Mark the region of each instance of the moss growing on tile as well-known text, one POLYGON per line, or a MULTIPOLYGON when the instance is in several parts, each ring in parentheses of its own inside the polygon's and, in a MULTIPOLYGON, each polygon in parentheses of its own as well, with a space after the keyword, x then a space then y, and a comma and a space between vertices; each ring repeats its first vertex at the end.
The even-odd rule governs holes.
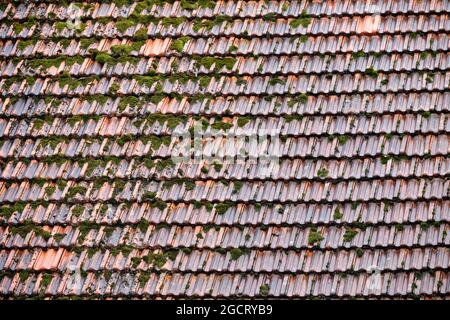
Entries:
POLYGON ((24 238, 31 232, 34 232, 36 236, 40 236, 45 240, 47 240, 51 238, 51 233, 47 231, 43 230, 43 228, 32 221, 30 220, 26 220, 23 224, 19 225, 14 225, 9 227, 9 231, 13 234, 17 234, 24 238))
POLYGON ((248 116, 240 116, 237 121, 237 123, 238 127, 242 127, 246 125, 247 123, 251 121, 252 117, 248 116))
POLYGON ((309 16, 305 10, 303 10, 300 16, 290 21, 289 25, 293 28, 296 28, 300 26, 300 24, 303 28, 307 28, 310 24, 312 22, 312 18, 309 16))
POLYGON ((333 218, 334 220, 338 220, 342 219, 343 215, 339 207, 336 207, 334 211, 333 218))
POLYGON ((221 168, 222 170, 223 164, 218 162, 214 162, 213 165, 213 167, 216 172, 220 172, 221 168))
POLYGON ((47 186, 45 189, 45 194, 48 196, 54 195, 52 194, 56 191, 56 187, 54 186, 47 186))
POLYGON ((301 121, 303 119, 303 115, 297 114, 290 114, 292 115, 288 115, 284 116, 284 121, 285 119, 286 123, 289 123, 295 120, 297 121, 301 121))
POLYGON ((373 68, 374 67, 370 67, 365 70, 365 74, 372 78, 375 78, 376 79, 378 75, 378 71, 373 68))
POLYGON ((324 178, 328 177, 328 173, 329 173, 327 169, 325 168, 320 168, 317 172, 317 176, 320 178, 324 178))
POLYGON ((85 50, 89 48, 90 46, 96 42, 95 38, 83 38, 79 40, 80 48, 84 50, 85 50))
POLYGON ((130 18, 122 18, 117 21, 115 25, 117 30, 122 33, 126 32, 128 29, 137 24, 136 21, 130 18))
POLYGON ((138 277, 139 286, 140 288, 144 288, 146 284, 150 278, 151 273, 145 272, 144 271, 140 273, 138 277))
POLYGON ((203 57, 196 57, 195 59, 196 63, 200 66, 202 66, 209 70, 213 65, 214 67, 214 71, 218 72, 219 71, 224 67, 229 70, 232 70, 234 65, 236 64, 236 58, 230 57, 220 57, 207 56, 203 57))
POLYGON ((30 274, 31 273, 27 270, 23 270, 19 272, 19 276, 20 282, 24 282, 29 278, 30 274))
POLYGON ((107 53, 103 52, 98 52, 100 53, 96 54, 94 59, 95 61, 101 63, 99 64, 104 64, 113 65, 115 61, 112 57, 112 56, 107 53))
POLYGON ((271 79, 270 77, 268 84, 272 86, 274 86, 278 84, 283 85, 285 84, 285 80, 281 78, 277 77, 272 77, 271 79))
POLYGON ((259 290, 259 294, 262 296, 268 296, 268 295, 270 291, 270 286, 266 284, 264 284, 260 286, 259 290))
POLYGON ((347 228, 344 234, 343 238, 344 242, 351 242, 353 239, 358 233, 358 231, 348 228, 347 228))
POLYGON ((133 38, 134 39, 138 41, 144 41, 148 39, 147 29, 145 28, 140 28, 134 33, 133 38))
POLYGON ((243 182, 239 181, 234 181, 233 184, 233 194, 237 194, 241 190, 243 186, 243 182))
POLYGON ((142 221, 141 219, 137 225, 138 229, 143 233, 145 233, 147 230, 150 224, 148 220, 144 219, 142 219, 142 221))
POLYGON ((192 38, 188 36, 183 36, 185 37, 182 37, 172 40, 172 42, 170 46, 170 49, 177 51, 178 53, 182 53, 184 47, 186 43, 192 39, 192 38))
POLYGON ((0 216, 1 216, 7 220, 16 212, 20 213, 24 211, 25 205, 24 203, 17 203, 15 204, 10 206, 8 205, 4 205, 0 207, 0 216))
POLYGON ((57 21, 59 22, 56 22, 54 26, 57 32, 59 32, 59 33, 63 31, 67 26, 66 22, 61 21, 57 21))
POLYGON ((176 28, 184 22, 186 21, 186 18, 184 17, 166 17, 161 20, 160 20, 163 26, 166 27, 171 27, 169 26, 176 28))
POLYGON ((317 230, 317 228, 311 228, 308 237, 308 244, 310 245, 314 245, 320 243, 324 238, 317 230))
POLYGON ((348 141, 349 137, 350 136, 345 135, 341 135, 339 136, 338 137, 338 143, 341 145, 343 145, 348 141))
POLYGON ((362 248, 358 248, 357 247, 356 252, 357 257, 361 258, 364 254, 364 250, 362 248))
POLYGON ((78 185, 69 189, 69 190, 67 193, 66 197, 71 198, 72 198, 77 195, 86 195, 87 191, 87 188, 79 185, 78 185))
POLYGON ((240 256, 242 256, 244 253, 241 249, 237 248, 232 248, 230 251, 230 256, 231 260, 238 260, 240 256))
POLYGON ((75 217, 79 217, 84 211, 84 207, 81 205, 77 205, 72 209, 72 213, 75 217))
POLYGON ((41 291, 45 291, 50 284, 53 278, 53 274, 51 273, 46 272, 42 275, 40 285, 40 289, 41 291))
POLYGON ((222 202, 224 203, 219 203, 215 205, 215 210, 217 214, 221 215, 225 213, 229 208, 233 207, 233 203, 231 202, 222 202))

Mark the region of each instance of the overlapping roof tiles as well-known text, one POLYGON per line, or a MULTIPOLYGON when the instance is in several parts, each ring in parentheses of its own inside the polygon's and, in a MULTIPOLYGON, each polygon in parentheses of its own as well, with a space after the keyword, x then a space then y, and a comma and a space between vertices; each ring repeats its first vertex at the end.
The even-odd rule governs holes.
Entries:
MULTIPOLYGON (((450 107, 449 4, 447 0, 288 1, 92 0, 83 2, 25 1, 16 0, 0 6, 0 298, 141 298, 164 299, 189 298, 409 298, 442 299, 450 297, 449 247, 450 191, 450 107), (178 132, 193 132, 200 121, 204 135, 201 140, 213 154, 226 149, 229 135, 246 137, 258 131, 278 132, 278 143, 270 139, 253 149, 258 154, 277 154, 277 165, 267 167, 253 161, 219 162, 211 158, 172 160, 179 147, 178 132), (210 141, 216 130, 227 133, 210 141)), ((252 143, 244 139, 238 147, 251 151, 252 143)))

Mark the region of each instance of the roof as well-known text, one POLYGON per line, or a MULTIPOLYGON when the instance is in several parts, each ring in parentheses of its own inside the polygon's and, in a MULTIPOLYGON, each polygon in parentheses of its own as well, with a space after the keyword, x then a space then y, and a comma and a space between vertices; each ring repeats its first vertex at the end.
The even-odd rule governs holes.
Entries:
POLYGON ((449 2, 444 0, 422 1, 330 1, 265 1, 115 0, 60 3, 54 0, 28 2, 14 1, 0 6, 0 299, 81 297, 86 298, 333 298, 444 299, 450 296, 449 250, 450 184, 449 2), (175 159, 184 146, 178 136, 199 131, 202 158, 175 159), (268 135, 255 145, 250 137, 268 135), (219 157, 232 149, 232 158, 219 157))

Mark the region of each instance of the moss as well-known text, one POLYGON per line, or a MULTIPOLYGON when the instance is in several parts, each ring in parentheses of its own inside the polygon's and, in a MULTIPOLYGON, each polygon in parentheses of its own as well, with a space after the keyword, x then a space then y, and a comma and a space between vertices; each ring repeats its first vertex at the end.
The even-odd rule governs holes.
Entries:
POLYGON ((101 159, 93 160, 95 159, 90 159, 87 161, 88 165, 86 171, 86 175, 89 176, 91 176, 94 170, 98 167, 104 165, 103 161, 101 159))
POLYGON ((142 259, 139 257, 133 257, 132 256, 131 261, 132 268, 137 268, 140 263, 141 263, 142 259))
POLYGON ((62 21, 59 21, 55 23, 55 29, 58 31, 56 32, 61 32, 65 29, 67 25, 66 23, 62 21))
POLYGON ((162 25, 165 27, 173 26, 175 28, 182 24, 187 19, 184 17, 166 17, 161 20, 162 25))
POLYGON ((421 114, 423 118, 427 119, 431 116, 431 112, 429 111, 422 111, 421 114))
POLYGON ((347 141, 349 137, 346 135, 340 135, 338 138, 338 142, 340 145, 344 145, 347 141))
POLYGON ((144 41, 148 39, 147 29, 143 28, 141 28, 137 30, 134 35, 133 38, 138 41, 144 41))
POLYGON ((223 130, 225 131, 229 129, 233 126, 232 123, 224 122, 220 120, 215 122, 211 125, 212 130, 213 129, 218 130, 223 130))
POLYGON ((141 272, 138 277, 138 280, 140 288, 144 288, 149 279, 151 274, 146 272, 141 272))
POLYGON ((197 64, 204 67, 209 70, 214 65, 214 69, 217 73, 219 71, 224 67, 229 70, 233 70, 232 69, 235 64, 237 60, 235 58, 231 57, 222 57, 224 58, 218 57, 207 56, 203 57, 199 57, 195 58, 197 64))
POLYGON ((230 202, 225 202, 223 203, 219 203, 215 205, 215 209, 216 213, 220 215, 224 214, 227 210, 233 206, 234 205, 230 202))
POLYGON ((308 243, 309 245, 313 245, 321 242, 324 238, 317 230, 316 228, 311 228, 308 237, 308 243))
POLYGON ((201 76, 199 79, 199 83, 200 87, 205 88, 207 88, 209 85, 211 81, 212 77, 208 76, 201 76))
POLYGON ((361 58, 366 56, 366 53, 363 51, 356 51, 358 52, 353 52, 351 56, 352 60, 353 59, 361 58))
POLYGON ((80 205, 76 205, 72 210, 72 214, 77 217, 79 217, 84 211, 84 207, 80 205))
POLYGON ((237 51, 238 49, 238 47, 234 45, 231 45, 228 50, 228 52, 232 53, 237 51))
POLYGON ((45 291, 50 284, 53 278, 53 274, 45 272, 42 276, 40 284, 40 289, 44 291, 45 291))
POLYGON ((79 41, 80 45, 80 48, 84 50, 88 49, 92 44, 96 42, 95 38, 84 38, 79 41))
POLYGON ((325 178, 327 177, 329 172, 328 171, 326 168, 320 168, 317 172, 317 176, 320 178, 325 178))
POLYGON ((107 64, 111 65, 115 63, 114 62, 115 60, 109 54, 104 52, 101 52, 95 55, 95 61, 100 63, 101 64, 107 64))
POLYGON ((115 25, 118 31, 122 33, 126 32, 129 28, 135 25, 136 25, 136 21, 132 20, 134 19, 125 18, 117 21, 115 25))
POLYGON ((287 124, 288 123, 289 123, 295 120, 297 121, 301 121, 303 119, 303 115, 295 114, 291 114, 293 115, 286 115, 284 118, 287 124))
POLYGON ((53 234, 53 238, 54 238, 56 242, 60 242, 65 236, 66 235, 58 233, 54 235, 53 234))
POLYGON ((113 55, 114 56, 118 57, 125 56, 129 55, 133 49, 132 46, 126 45, 120 44, 122 45, 114 45, 110 48, 113 55))
POLYGON ((230 250, 230 256, 231 260, 235 260, 239 259, 240 256, 243 255, 243 251, 241 249, 237 248, 234 248, 230 250))
POLYGON ((358 248, 357 247, 356 252, 357 257, 361 258, 364 254, 364 250, 362 248, 358 248))
POLYGON ((142 219, 138 224, 137 226, 139 230, 143 233, 145 233, 146 232, 148 228, 150 223, 145 219, 142 219))
POLYGON ((32 221, 30 220, 26 220, 22 225, 18 225, 10 226, 9 230, 10 230, 11 234, 17 234, 24 238, 26 237, 28 233, 33 232, 37 235, 35 236, 40 236, 46 240, 50 239, 52 234, 46 231, 40 226, 36 224, 32 221))
POLYGON ((239 181, 234 181, 233 184, 233 194, 237 194, 241 190, 243 186, 243 182, 239 181))
POLYGON ((306 35, 302 35, 300 38, 300 42, 302 43, 306 43, 308 40, 308 36, 306 35))
POLYGON ((17 203, 11 206, 5 205, 4 205, 0 207, 0 216, 1 216, 8 220, 15 212, 22 213, 25 208, 25 204, 21 203, 17 203))
POLYGON ((191 37, 187 36, 185 36, 177 39, 173 40, 171 44, 170 49, 177 51, 178 53, 182 53, 184 47, 186 43, 190 40, 191 40, 191 37))
POLYGON ((144 193, 142 197, 143 201, 152 201, 156 199, 157 194, 156 192, 148 191, 144 193))
POLYGON ((101 226, 101 225, 90 222, 85 221, 81 223, 80 224, 78 227, 79 232, 78 241, 83 241, 86 235, 92 230, 94 230, 99 231, 101 226))
POLYGON ((86 194, 88 188, 78 185, 69 189, 69 191, 67 193, 67 197, 70 198, 74 197, 74 196, 79 194, 84 195, 86 194))
POLYGON ((20 40, 17 46, 17 48, 21 51, 22 51, 28 47, 36 44, 37 43, 37 39, 31 39, 27 40, 20 40))
POLYGON ((336 207, 334 211, 333 219, 335 220, 339 220, 342 219, 343 215, 342 212, 341 212, 339 207, 336 207))
POLYGON ((22 270, 21 272, 20 270, 19 276, 20 282, 25 282, 28 278, 30 274, 31 273, 27 270, 22 270))
POLYGON ((266 14, 261 18, 265 21, 276 22, 277 18, 276 17, 276 13, 270 12, 272 13, 268 13, 266 14))
POLYGON ((218 172, 222 169, 223 165, 223 164, 218 162, 214 162, 213 165, 215 171, 218 172))
POLYGON ((289 24, 292 28, 296 28, 300 26, 300 24, 303 28, 307 28, 310 24, 312 21, 311 17, 307 14, 305 10, 303 10, 301 14, 298 18, 291 20, 289 24))
POLYGON ((353 239, 358 233, 358 231, 348 228, 347 228, 344 234, 343 238, 344 242, 351 242, 353 239))
POLYGON ((251 117, 247 116, 248 117, 244 116, 238 118, 237 123, 238 127, 242 127, 246 125, 247 123, 251 121, 251 117))
POLYGON ((48 196, 54 195, 52 194, 55 192, 56 188, 55 186, 47 186, 45 189, 45 194, 48 196))
POLYGON ((134 107, 137 106, 141 106, 142 104, 139 99, 135 96, 127 96, 121 98, 118 105, 118 110, 119 112, 123 112, 128 106, 134 107))
POLYGON ((378 74, 378 71, 373 68, 374 67, 370 67, 365 70, 365 74, 372 78, 377 78, 378 74))
POLYGON ((264 296, 268 296, 270 290, 270 286, 266 284, 264 284, 260 286, 259 291, 260 295, 264 296))
POLYGON ((214 25, 214 22, 211 20, 197 18, 193 20, 193 31, 195 32, 199 32, 200 30, 200 29, 204 28, 207 30, 211 30, 214 25))
POLYGON ((123 146, 128 142, 130 142, 134 140, 134 137, 130 134, 126 135, 123 135, 116 139, 117 144, 122 147, 123 146))
POLYGON ((286 82, 282 79, 277 77, 272 77, 274 78, 269 79, 269 85, 274 86, 278 84, 284 85, 285 83, 286 82))

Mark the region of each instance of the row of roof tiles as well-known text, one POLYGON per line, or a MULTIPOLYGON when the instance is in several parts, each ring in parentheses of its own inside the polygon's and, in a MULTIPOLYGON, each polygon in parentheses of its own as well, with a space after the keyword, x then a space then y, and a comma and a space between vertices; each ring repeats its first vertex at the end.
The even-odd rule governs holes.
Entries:
POLYGON ((17 79, 11 83, 12 78, 2 80, 3 95, 66 95, 105 94, 117 85, 119 94, 157 94, 160 85, 162 93, 175 93, 183 95, 191 95, 201 92, 213 94, 233 95, 246 94, 244 95, 261 94, 272 95, 310 93, 314 94, 325 93, 379 92, 430 90, 447 90, 450 82, 450 72, 441 72, 437 71, 434 73, 377 73, 375 77, 359 73, 354 74, 308 75, 300 75, 280 76, 275 79, 270 76, 243 76, 244 84, 237 77, 223 76, 217 78, 211 78, 209 84, 204 88, 198 83, 199 77, 187 80, 184 85, 178 77, 174 84, 167 80, 157 81, 157 78, 149 77, 149 81, 155 81, 150 88, 144 84, 139 84, 138 80, 114 77, 101 77, 97 79, 84 78, 80 80, 72 79, 70 83, 63 82, 61 86, 59 81, 67 78, 46 77, 46 78, 34 78, 34 83, 28 83, 26 79, 17 79), (387 85, 383 81, 387 79, 387 85))
MULTIPOLYGON (((188 102, 185 98, 178 100, 165 97, 157 104, 141 99, 138 107, 128 103, 122 112, 136 116, 152 113, 168 113, 197 114, 235 114, 268 115, 299 114, 306 115, 342 114, 381 113, 431 111, 439 112, 444 111, 450 111, 450 92, 410 92, 410 93, 362 94, 349 95, 345 94, 339 95, 327 95, 309 96, 307 103, 289 103, 294 97, 273 97, 269 100, 265 97, 249 96, 230 97, 226 98, 220 97, 188 102)), ((111 115, 121 112, 119 105, 121 100, 126 98, 104 96, 105 102, 95 101, 95 95, 91 101, 89 96, 84 97, 62 98, 50 100, 29 97, 13 99, 9 98, 0 99, 1 112, 5 115, 30 116, 36 116, 44 114, 57 115, 102 114, 111 115)))
POLYGON ((327 179, 354 179, 388 177, 413 177, 445 175, 450 174, 450 158, 441 157, 427 158, 389 159, 377 158, 325 160, 281 159, 279 163, 279 169, 268 172, 264 166, 259 165, 257 161, 242 163, 203 161, 196 163, 189 161, 176 163, 172 165, 160 160, 153 161, 147 166, 148 159, 116 160, 100 159, 92 165, 86 162, 87 159, 59 159, 52 164, 47 162, 32 160, 28 162, 18 160, 6 162, 0 170, 0 178, 9 181, 25 179, 81 179, 92 176, 102 176, 126 179, 127 178, 154 178, 159 179, 183 177, 191 179, 268 179, 266 178, 287 180, 300 179, 317 179, 317 172, 323 168, 327 168, 327 179), (157 167, 160 163, 163 168, 157 167))
MULTIPOLYGON (((448 35, 444 33, 431 33, 411 34, 407 33, 394 35, 384 34, 351 36, 334 34, 309 36, 305 39, 297 36, 278 37, 280 36, 242 38, 233 36, 223 37, 215 37, 193 38, 185 43, 182 53, 194 55, 219 55, 230 54, 273 55, 290 54, 294 55, 336 53, 351 53, 361 51, 365 53, 382 52, 392 53, 391 52, 435 50, 447 50, 449 39, 448 35), (237 47, 236 51, 230 52, 231 46, 237 47)), ((128 43, 128 39, 119 39, 115 36, 98 40, 94 38, 85 38, 93 42, 87 47, 82 49, 80 41, 72 41, 62 44, 57 40, 48 39, 42 40, 36 39, 36 43, 27 43, 22 49, 19 45, 22 40, 0 40, 0 56, 30 56, 38 54, 44 54, 49 57, 63 55, 73 56, 79 54, 87 54, 90 49, 96 49, 102 51, 108 50, 113 45, 128 43)), ((144 56, 157 56, 176 55, 175 51, 170 48, 174 40, 169 37, 146 40, 139 49, 138 53, 144 56)))
MULTIPOLYGON (((447 15, 426 14, 428 15, 377 16, 339 17, 331 17, 313 18, 311 22, 306 28, 302 26, 294 27, 290 23, 295 19, 278 19, 274 22, 265 20, 261 18, 255 19, 235 19, 230 22, 217 24, 210 29, 202 27, 198 31, 195 26, 195 21, 184 21, 177 25, 164 26, 163 20, 155 24, 151 23, 147 25, 147 34, 165 36, 181 35, 186 36, 209 36, 245 34, 247 36, 269 36, 315 34, 319 35, 328 34, 362 34, 412 32, 434 32, 450 30, 450 23, 447 15)), ((64 28, 61 32, 53 23, 38 23, 30 27, 26 26, 17 34, 14 27, 10 22, 0 24, 0 39, 18 38, 28 38, 37 33, 43 38, 59 36, 72 37, 76 35, 89 36, 103 36, 110 37, 124 35, 132 35, 145 25, 139 23, 122 32, 118 30, 114 21, 104 24, 94 20, 88 20, 82 33, 74 29, 64 28), (36 31, 38 25, 40 30, 36 31)))
POLYGON ((180 226, 174 225, 168 226, 150 225, 142 230, 134 225, 129 225, 114 227, 97 225, 63 226, 41 226, 40 228, 51 235, 62 234, 62 239, 51 237, 46 239, 32 229, 26 231, 22 235, 13 230, 21 226, 0 226, 0 243, 3 248, 49 247, 68 246, 74 247, 85 246, 93 247, 104 246, 113 246, 120 250, 125 246, 130 246, 134 248, 163 248, 167 250, 174 248, 192 247, 199 248, 221 248, 228 249, 235 248, 256 249, 261 248, 280 249, 297 248, 336 249, 366 247, 400 247, 450 245, 450 225, 444 222, 435 223, 431 221, 419 224, 403 225, 400 229, 396 226, 382 225, 367 226, 363 229, 345 227, 341 225, 333 226, 308 227, 288 226, 267 226, 263 227, 243 226, 218 226, 206 229, 204 225, 190 226, 180 226), (311 236, 317 234, 317 239, 311 236))
MULTIPOLYGON (((241 181, 236 189, 237 181, 224 183, 210 180, 192 182, 192 187, 176 180, 168 186, 165 181, 149 181, 145 179, 127 182, 121 187, 118 183, 104 182, 98 187, 92 182, 77 182, 72 181, 62 190, 56 188, 51 196, 52 200, 61 200, 68 199, 106 201, 111 199, 134 200, 142 198, 146 192, 153 192, 164 201, 193 201, 197 200, 216 201, 232 200, 237 201, 279 201, 283 202, 298 201, 306 202, 325 201, 349 201, 390 200, 394 199, 405 200, 422 198, 427 199, 441 199, 449 196, 450 190, 450 180, 443 178, 418 178, 416 179, 377 179, 368 181, 346 180, 338 182, 320 181, 291 181, 287 182, 275 181, 259 181, 253 182, 241 181), (81 190, 75 194, 69 190, 77 186, 76 191, 81 190)), ((0 198, 0 202, 35 201, 47 198, 46 188, 39 183, 25 180, 19 183, 0 182, 0 198)))
MULTIPOLYGON (((354 60, 350 54, 334 56, 277 56, 250 58, 241 56, 234 58, 234 65, 233 70, 226 68, 221 68, 221 73, 239 75, 270 74, 296 74, 307 73, 311 74, 318 73, 344 73, 365 72, 372 68, 379 72, 432 71, 437 72, 446 70, 450 65, 450 58, 447 54, 439 53, 433 56, 429 54, 424 57, 420 52, 413 55, 403 54, 383 55, 379 58, 367 57, 354 60)), ((31 60, 22 60, 16 64, 12 60, 0 62, 0 74, 5 77, 19 75, 28 75, 32 72, 35 76, 56 75, 66 72, 71 75, 78 76, 103 75, 143 75, 155 70, 160 75, 189 72, 194 70, 198 74, 216 74, 216 68, 196 67, 196 60, 185 57, 181 59, 176 57, 168 58, 139 58, 137 64, 126 62, 117 64, 113 66, 102 64, 88 57, 84 58, 80 57, 80 61, 72 65, 68 65, 61 60, 56 66, 36 70, 30 63, 40 63, 41 59, 31 60), (173 65, 177 66, 175 71, 173 65)), ((228 57, 223 59, 232 59, 228 57)))
POLYGON ((431 220, 440 221, 450 221, 450 202, 446 200, 435 200, 415 201, 377 202, 318 204, 313 203, 301 204, 250 204, 236 203, 223 212, 207 208, 203 202, 199 208, 194 204, 183 203, 175 204, 169 204, 164 208, 155 208, 150 202, 136 203, 105 204, 101 202, 83 204, 83 206, 64 203, 60 204, 51 202, 38 205, 28 205, 17 209, 9 218, 3 217, 7 222, 22 223, 29 221, 40 224, 64 224, 91 222, 99 224, 135 224, 144 219, 153 224, 198 225, 226 225, 231 226, 236 224, 258 226, 256 225, 313 224, 321 225, 335 223, 391 224, 402 223, 418 223, 431 220), (75 210, 81 209, 81 213, 75 210))
POLYGON ((23 270, 34 270, 38 271, 51 270, 65 271, 68 267, 75 266, 81 269, 93 271, 138 269, 143 270, 157 268, 164 271, 181 272, 271 272, 279 273, 292 272, 300 273, 329 272, 341 272, 352 271, 356 272, 371 271, 375 268, 379 271, 394 270, 446 269, 450 268, 449 253, 449 248, 442 247, 432 248, 422 248, 381 249, 363 250, 361 254, 355 250, 341 251, 324 251, 304 250, 296 251, 286 250, 264 251, 252 251, 241 256, 236 260, 231 259, 230 253, 223 253, 207 250, 194 250, 188 254, 181 250, 177 252, 174 260, 169 259, 161 266, 141 260, 137 266, 131 262, 151 254, 164 254, 163 250, 134 250, 127 255, 119 254, 115 256, 107 251, 98 250, 92 255, 88 249, 84 249, 79 253, 63 248, 46 250, 39 248, 33 250, 5 249, 0 251, 0 269, 18 271, 23 270))
MULTIPOLYGON (((143 286, 138 281, 136 275, 130 273, 120 274, 111 273, 106 276, 88 273, 86 278, 82 277, 78 282, 82 285, 74 285, 74 276, 68 273, 62 274, 54 274, 49 285, 44 292, 54 295, 62 294, 91 295, 89 294, 114 296, 119 295, 127 296, 142 295, 205 297, 259 297, 263 296, 260 292, 261 286, 270 284, 268 296, 279 297, 295 297, 328 296, 338 297, 349 296, 388 296, 435 295, 444 294, 449 291, 450 279, 450 273, 443 271, 437 271, 432 273, 424 272, 418 280, 416 272, 381 273, 377 279, 381 284, 380 289, 374 289, 378 284, 370 284, 374 281, 370 274, 345 275, 333 273, 320 275, 310 274, 289 275, 267 274, 186 274, 150 273, 143 286)), ((43 292, 40 288, 43 279, 42 274, 30 276, 26 281, 20 281, 18 273, 14 278, 4 277, 0 284, 0 293, 7 295, 36 295, 43 292)))
MULTIPOLYGON (((231 127, 221 134, 223 135, 234 136, 248 136, 272 132, 280 136, 326 135, 395 133, 399 134, 432 133, 446 132, 450 131, 450 113, 429 113, 424 112, 420 114, 394 114, 367 116, 348 115, 340 116, 306 116, 295 119, 279 117, 255 117, 251 119, 246 119, 247 123, 241 125, 242 117, 236 116, 220 120, 204 119, 204 125, 209 124, 201 133, 206 137, 212 135, 217 136, 218 129, 214 129, 214 124, 225 122, 231 127)), ((131 117, 99 117, 83 120, 75 117, 61 118, 56 117, 41 125, 42 119, 35 119, 0 118, 0 137, 17 138, 25 137, 80 136, 117 136, 130 134, 135 135, 169 135, 175 132, 186 132, 200 123, 192 119, 180 120, 174 128, 172 122, 178 119, 176 115, 158 119, 158 115, 153 119, 151 114, 145 118, 131 117)))
MULTIPOLYGON (((210 17, 218 15, 226 15, 240 17, 251 17, 275 13, 285 15, 292 15, 297 16, 303 13, 307 15, 342 15, 407 13, 434 12, 447 12, 448 3, 442 0, 420 1, 413 2, 405 0, 392 2, 388 0, 378 1, 374 4, 370 1, 323 1, 319 2, 301 1, 241 1, 237 0, 231 1, 220 1, 212 1, 212 7, 202 7, 192 10, 184 10, 179 1, 162 5, 151 5, 142 12, 163 17, 173 16, 200 17, 210 17)), ((28 3, 27 5, 11 3, 3 12, 5 17, 9 16, 15 19, 24 19, 32 16, 41 17, 48 17, 51 12, 60 18, 68 18, 71 12, 68 6, 60 5, 49 0, 49 2, 28 3)), ((79 14, 83 17, 126 17, 135 10, 136 5, 119 6, 113 3, 101 3, 94 1, 80 2, 81 6, 89 4, 89 8, 85 7, 79 14)))
MULTIPOLYGON (((389 155, 405 155, 409 156, 420 155, 447 155, 450 147, 450 139, 447 134, 429 135, 392 135, 392 137, 372 135, 349 136, 343 145, 339 143, 338 139, 331 140, 329 136, 317 137, 288 137, 284 142, 264 144, 259 142, 255 154, 262 155, 274 155, 282 157, 319 157, 323 158, 362 157, 389 155)), ((100 139, 88 138, 55 137, 55 141, 43 138, 32 139, 28 138, 20 139, 5 139, 0 148, 0 158, 17 157, 22 157, 26 158, 35 157, 39 158, 60 155, 74 157, 78 156, 87 157, 112 156, 130 157, 139 156, 170 157, 174 155, 178 156, 183 144, 175 144, 179 139, 174 139, 172 144, 168 139, 168 146, 164 142, 160 145, 156 142, 150 142, 146 139, 136 137, 122 145, 112 138, 100 137, 100 139)), ((217 137, 210 150, 217 150, 219 158, 229 140, 224 137, 217 137)), ((245 142, 241 147, 247 152, 254 150, 254 144, 245 142)))

